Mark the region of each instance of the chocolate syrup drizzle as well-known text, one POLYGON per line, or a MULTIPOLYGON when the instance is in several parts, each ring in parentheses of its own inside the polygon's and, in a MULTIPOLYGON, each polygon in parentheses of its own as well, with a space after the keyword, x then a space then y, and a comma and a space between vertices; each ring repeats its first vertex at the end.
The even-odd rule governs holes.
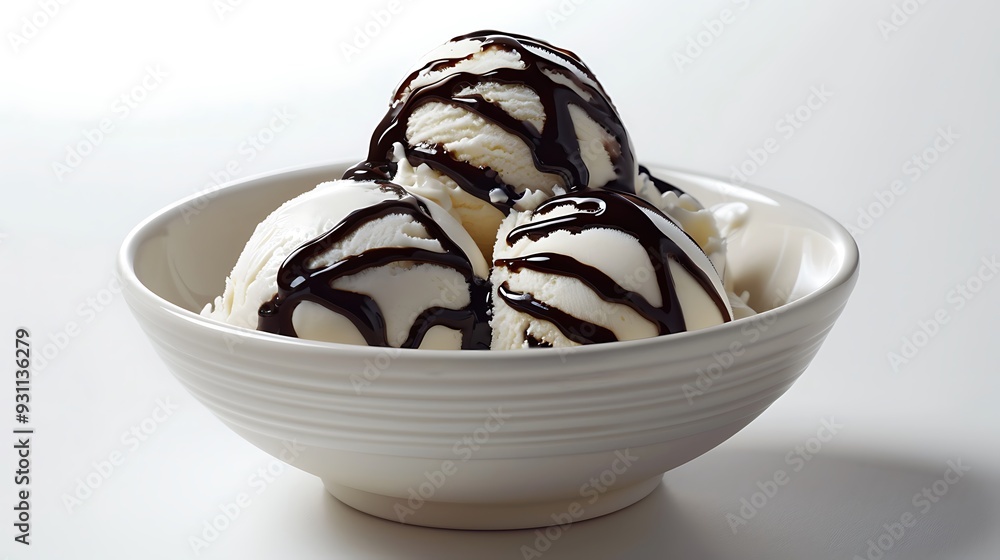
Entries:
MULTIPOLYGON (((664 304, 657 308, 639 293, 627 290, 602 271, 566 255, 551 253, 539 253, 515 258, 497 259, 493 264, 513 271, 528 270, 575 278, 589 287, 601 300, 627 306, 656 325, 660 335, 685 331, 686 326, 668 261, 675 262, 688 272, 713 299, 725 322, 731 321, 732 317, 721 295, 716 290, 707 271, 702 268, 643 212, 643 208, 662 215, 654 206, 636 196, 610 191, 589 190, 584 193, 568 194, 550 199, 538 207, 534 216, 540 217, 561 206, 574 206, 576 213, 536 221, 514 228, 505 238, 509 247, 524 238, 537 241, 557 231, 565 231, 575 234, 594 228, 615 229, 635 238, 647 250, 664 304)), ((578 318, 535 299, 532 295, 514 291, 505 283, 498 287, 497 295, 513 308, 538 319, 552 323, 569 339, 581 344, 612 342, 618 339, 611 330, 578 318)))
POLYGON ((312 301, 349 319, 357 328, 369 346, 390 346, 384 314, 373 298, 364 294, 333 288, 332 284, 337 279, 396 262, 431 264, 454 269, 463 275, 471 289, 471 303, 463 309, 432 307, 424 311, 411 326, 402 348, 417 348, 431 327, 442 325, 462 332, 462 349, 489 349, 491 337, 488 323, 489 293, 490 289, 487 281, 476 276, 468 256, 433 219, 428 209, 422 202, 399 186, 385 183, 379 189, 397 195, 398 199, 391 199, 354 211, 332 229, 299 247, 285 259, 278 271, 278 292, 273 299, 262 305, 258 313, 258 330, 290 336, 297 336, 292 323, 293 310, 303 301, 312 301), (441 244, 443 253, 412 247, 381 247, 346 257, 325 267, 311 268, 308 264, 364 225, 392 214, 405 214, 424 227, 430 236, 441 244))
MULTIPOLYGON (((406 139, 407 123, 415 110, 427 103, 443 103, 466 109, 521 139, 530 147, 536 170, 560 176, 568 192, 587 188, 590 174, 584 162, 569 108, 572 104, 582 109, 614 138, 617 145, 607 146, 617 175, 602 188, 635 193, 635 163, 628 137, 615 108, 591 71, 574 53, 526 36, 487 30, 456 37, 451 41, 476 40, 483 42, 479 50, 498 49, 518 53, 526 68, 500 68, 481 74, 458 72, 447 74, 435 82, 407 91, 421 73, 447 69, 468 58, 434 60, 410 75, 399 85, 390 109, 372 136, 367 159, 347 171, 343 178, 359 180, 386 180, 396 173, 391 158, 394 143, 402 143, 408 163, 415 167, 423 163, 452 179, 461 188, 472 195, 493 205, 507 214, 522 195, 512 186, 504 183, 497 172, 487 167, 478 167, 454 158, 440 145, 409 145, 406 139), (477 94, 457 96, 461 90, 483 83, 494 83, 525 86, 537 92, 547 117, 542 132, 529 122, 518 120, 477 94), (565 60, 578 72, 588 77, 594 85, 586 83, 573 71, 540 55, 537 51, 547 52, 565 60), (559 74, 588 94, 589 99, 546 75, 546 71, 559 74), (491 197, 498 190, 504 195, 491 197)), ((534 185, 534 189, 548 189, 553 185, 534 185)))
MULTIPOLYGON (((588 190, 578 196, 565 195, 546 202, 535 213, 540 216, 560 205, 574 204, 579 213, 536 222, 513 230, 506 239, 511 245, 524 236, 536 240, 560 229, 575 233, 597 227, 617 229, 635 237, 648 249, 665 305, 656 308, 638 293, 626 290, 601 271, 563 255, 547 253, 495 262, 514 271, 524 269, 579 278, 605 301, 627 305, 657 325, 661 335, 686 330, 667 261, 680 262, 715 300, 726 320, 732 320, 707 275, 638 208, 658 209, 636 197, 609 192, 635 193, 635 162, 628 136, 613 104, 588 67, 574 53, 526 36, 486 30, 456 37, 451 41, 480 40, 480 50, 496 49, 518 53, 525 68, 499 68, 482 74, 463 72, 445 73, 438 81, 414 88, 411 84, 423 73, 448 69, 471 57, 434 60, 406 77, 397 89, 391 107, 372 135, 367 159, 348 170, 342 178, 380 183, 383 191, 395 193, 399 198, 356 210, 334 228, 299 247, 280 265, 277 295, 259 308, 258 330, 297 337, 291 320, 295 307, 303 301, 312 301, 352 321, 369 346, 389 346, 385 315, 371 296, 333 288, 334 280, 396 262, 438 265, 460 271, 470 286, 472 302, 463 309, 428 308, 414 322, 402 347, 417 348, 432 327, 442 325, 462 332, 462 349, 489 349, 491 337, 489 322, 490 290, 489 281, 476 277, 468 257, 432 218, 424 203, 391 182, 397 172, 392 153, 396 143, 403 145, 406 159, 414 167, 424 163, 453 180, 460 188, 507 214, 522 196, 513 185, 505 184, 496 171, 457 160, 440 145, 410 145, 405 136, 411 114, 426 103, 444 103, 467 110, 523 140, 530 149, 537 170, 559 176, 570 193, 585 190, 590 179, 569 109, 572 104, 581 108, 616 141, 607 146, 617 176, 602 187, 611 191, 588 190), (409 247, 378 247, 318 269, 309 268, 309 263, 362 226, 391 214, 409 215, 441 243, 444 253, 409 247), (530 123, 515 118, 474 92, 459 96, 459 92, 485 82, 529 87, 539 95, 546 117, 542 132, 530 123), (555 81, 545 73, 559 74, 587 95, 555 81), (546 59, 540 52, 553 55, 562 62, 546 59), (590 79, 589 85, 577 73, 590 79)), ((511 307, 556 325, 568 338, 582 344, 615 341, 613 331, 583 320, 502 284, 497 293, 511 307)), ((660 192, 682 190, 650 176, 660 192)), ((528 346, 543 347, 552 344, 525 333, 528 346)), ((532 185, 527 188, 548 189, 554 185, 532 185)))
POLYGON ((644 165, 639 165, 638 168, 639 173, 648 176, 651 181, 657 190, 662 194, 669 192, 674 192, 679 196, 686 193, 682 189, 662 179, 655 177, 644 165))

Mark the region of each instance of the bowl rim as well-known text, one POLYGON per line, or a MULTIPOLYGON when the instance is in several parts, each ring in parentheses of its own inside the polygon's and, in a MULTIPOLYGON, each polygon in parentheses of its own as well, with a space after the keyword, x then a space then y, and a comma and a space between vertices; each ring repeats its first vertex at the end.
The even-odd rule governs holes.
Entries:
MULTIPOLYGON (((818 288, 793 301, 748 317, 701 329, 662 336, 603 344, 583 345, 570 348, 535 348, 498 351, 477 351, 392 348, 395 358, 415 361, 454 360, 460 357, 472 363, 519 360, 529 356, 535 359, 559 357, 570 351, 574 354, 604 353, 613 350, 640 350, 650 346, 686 344, 693 337, 704 338, 724 336, 750 322, 792 312, 799 312, 813 306, 839 288, 857 281, 861 256, 856 241, 843 225, 814 206, 785 194, 752 183, 736 184, 723 176, 696 171, 681 167, 643 162, 646 167, 716 181, 729 186, 765 196, 783 205, 796 206, 806 209, 824 226, 832 241, 843 250, 843 263, 830 279, 818 288)), ((355 160, 336 159, 291 166, 243 177, 184 197, 159 209, 135 225, 123 239, 116 261, 119 276, 128 293, 146 300, 147 307, 158 309, 200 329, 207 329, 226 335, 252 339, 264 344, 355 354, 361 357, 375 357, 388 348, 319 341, 282 336, 230 325, 202 316, 165 299, 154 292, 138 278, 134 265, 138 248, 157 224, 171 219, 174 214, 191 202, 221 191, 235 189, 250 183, 278 177, 352 165, 355 160)))

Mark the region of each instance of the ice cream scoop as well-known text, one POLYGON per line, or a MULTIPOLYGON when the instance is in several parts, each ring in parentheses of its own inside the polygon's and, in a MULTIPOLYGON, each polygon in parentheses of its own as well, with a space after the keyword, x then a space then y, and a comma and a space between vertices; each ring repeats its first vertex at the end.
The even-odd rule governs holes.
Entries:
POLYGON ((720 277, 708 257, 688 235, 651 203, 630 194, 601 190, 592 190, 553 197, 533 211, 513 212, 503 221, 495 247, 491 280, 494 287, 493 350, 548 346, 559 347, 637 339, 703 328, 732 320, 734 314, 720 277))
POLYGON ((345 178, 388 179, 435 201, 453 213, 471 233, 485 254, 492 247, 499 224, 509 210, 530 210, 554 194, 598 187, 634 193, 637 171, 630 140, 613 104, 590 69, 574 53, 529 37, 492 31, 482 31, 457 37, 427 55, 397 87, 388 112, 372 136, 367 160, 347 172, 345 178))
POLYGON ((392 184, 342 180, 325 183, 283 204, 256 227, 227 281, 224 293, 203 310, 203 314, 231 324, 279 334, 324 341, 396 347, 448 349, 488 348, 490 336, 486 317, 489 293, 487 263, 469 235, 451 215, 434 203, 411 194, 392 184))
POLYGON ((571 52, 523 35, 483 31, 457 37, 427 55, 397 87, 388 112, 372 135, 366 160, 345 171, 342 180, 326 183, 284 204, 257 227, 227 281, 225 292, 203 313, 228 323, 289 336, 344 343, 410 348, 505 349, 532 346, 564 346, 643 338, 712 326, 751 312, 742 299, 724 290, 725 241, 714 211, 636 164, 630 140, 613 104, 593 73, 571 52))

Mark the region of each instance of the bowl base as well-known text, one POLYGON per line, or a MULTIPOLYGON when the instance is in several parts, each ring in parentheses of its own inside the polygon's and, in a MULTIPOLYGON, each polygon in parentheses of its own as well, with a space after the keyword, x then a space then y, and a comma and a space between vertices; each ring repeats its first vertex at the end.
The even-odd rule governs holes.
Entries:
POLYGON ((552 526, 590 519, 609 514, 634 504, 649 495, 660 483, 663 478, 662 474, 623 488, 610 489, 591 504, 589 499, 579 496, 546 502, 481 504, 411 500, 367 492, 324 480, 326 490, 343 503, 365 513, 388 520, 409 524, 437 528, 471 530, 510 530, 552 526))

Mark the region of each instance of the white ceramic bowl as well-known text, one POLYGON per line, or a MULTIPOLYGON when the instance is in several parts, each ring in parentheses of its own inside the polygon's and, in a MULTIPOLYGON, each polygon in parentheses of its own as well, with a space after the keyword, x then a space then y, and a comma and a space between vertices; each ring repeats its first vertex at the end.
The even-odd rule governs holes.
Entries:
POLYGON ((709 329, 643 340, 566 349, 535 349, 505 352, 396 350, 313 342, 231 327, 199 316, 198 311, 223 289, 224 280, 256 224, 281 203, 325 180, 339 177, 346 165, 334 164, 297 169, 245 180, 211 193, 182 200, 145 220, 125 239, 118 262, 128 304, 158 353, 182 384, 229 427, 259 448, 321 478, 330 493, 353 507, 383 518, 429 526, 476 529, 508 529, 560 524, 608 514, 642 499, 660 483, 662 473, 709 451, 744 427, 782 394, 807 367, 848 299, 858 273, 857 244, 837 222, 803 203, 764 189, 739 187, 697 174, 654 167, 653 172, 680 185, 708 205, 723 201, 744 201, 752 211, 747 228, 729 240, 729 269, 738 290, 749 290, 760 315, 709 329))

